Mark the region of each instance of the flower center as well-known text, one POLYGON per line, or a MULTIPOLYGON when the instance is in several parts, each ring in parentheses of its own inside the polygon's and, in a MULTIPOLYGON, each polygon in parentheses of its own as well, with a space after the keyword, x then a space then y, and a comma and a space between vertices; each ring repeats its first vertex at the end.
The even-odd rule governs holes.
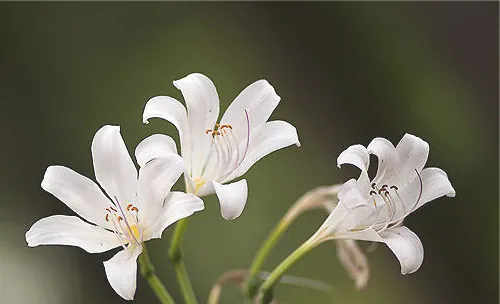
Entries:
POLYGON ((379 210, 376 199, 381 198, 384 204, 387 209, 388 219, 383 221, 382 228, 378 229, 381 231, 385 230, 390 225, 396 226, 403 222, 405 217, 416 209, 421 198, 423 189, 423 183, 420 175, 416 169, 415 170, 419 183, 420 189, 416 201, 412 205, 411 209, 408 210, 409 205, 404 202, 399 192, 399 188, 394 185, 388 186, 386 183, 379 188, 376 183, 371 183, 371 189, 369 193, 373 200, 373 204, 375 208, 376 219, 375 222, 378 223, 379 219, 379 210))
POLYGON ((140 245, 142 238, 142 229, 140 228, 138 215, 139 209, 132 204, 128 204, 124 211, 116 199, 116 205, 105 208, 106 213, 105 218, 106 221, 111 223, 112 229, 116 236, 120 241, 123 248, 127 244, 135 243, 140 245), (114 208, 118 206, 118 209, 114 208))
POLYGON ((238 168, 243 161, 248 150, 250 135, 250 124, 247 111, 245 109, 245 114, 247 129, 246 135, 244 139, 242 138, 242 134, 236 134, 233 129, 233 126, 229 124, 216 124, 214 129, 209 129, 205 131, 206 135, 212 136, 212 145, 206 160, 201 171, 199 179, 208 180, 215 180, 221 182, 228 177, 232 172, 238 168))
POLYGON ((196 177, 195 179, 194 177, 195 187, 195 193, 199 193, 197 192, 205 185, 206 181, 206 180, 200 177, 196 177))
POLYGON ((132 225, 129 230, 128 233, 130 238, 141 239, 140 234, 140 229, 138 225, 132 225))

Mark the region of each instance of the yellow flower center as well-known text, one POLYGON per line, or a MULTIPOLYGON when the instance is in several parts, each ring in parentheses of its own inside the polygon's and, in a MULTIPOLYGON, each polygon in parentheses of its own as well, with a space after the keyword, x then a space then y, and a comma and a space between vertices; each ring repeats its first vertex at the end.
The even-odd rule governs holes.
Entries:
POLYGON ((140 240, 140 231, 138 225, 132 225, 128 231, 128 233, 130 237, 130 239, 133 239, 140 240))
POLYGON ((195 193, 199 193, 197 192, 203 187, 206 182, 206 180, 204 180, 204 179, 200 177, 196 177, 195 179, 194 177, 195 187, 195 193))

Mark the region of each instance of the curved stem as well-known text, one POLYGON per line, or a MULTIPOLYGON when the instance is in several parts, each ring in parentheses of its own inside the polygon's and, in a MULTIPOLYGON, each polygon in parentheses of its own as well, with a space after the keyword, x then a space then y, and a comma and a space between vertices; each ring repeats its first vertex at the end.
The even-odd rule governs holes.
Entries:
POLYGON ((259 296, 261 304, 269 304, 272 300, 272 289, 274 286, 293 265, 308 253, 315 247, 315 244, 309 239, 293 252, 274 269, 260 287, 259 292, 259 296))
POLYGON ((169 257, 173 264, 175 269, 177 280, 181 290, 184 300, 186 304, 196 304, 198 303, 183 261, 181 244, 188 224, 188 218, 184 218, 177 222, 176 226, 169 251, 169 257))
POLYGON ((162 283, 158 277, 156 276, 154 267, 151 262, 148 255, 147 249, 144 243, 142 244, 143 250, 139 258, 140 271, 143 277, 147 279, 151 288, 152 288, 160 302, 163 304, 173 304, 176 303, 166 288, 162 283))
POLYGON ((341 185, 336 185, 332 186, 323 186, 312 189, 303 195, 287 212, 270 233, 258 251, 250 267, 249 274, 245 286, 245 293, 246 297, 252 299, 256 294, 259 287, 260 281, 257 277, 264 263, 274 247, 283 234, 298 216, 305 211, 316 208, 324 208, 330 211, 334 208, 337 202, 337 194, 340 189, 341 185))
MULTIPOLYGON (((218 304, 222 290, 224 285, 230 283, 235 283, 241 288, 247 275, 248 271, 245 269, 234 269, 236 270, 231 270, 225 273, 219 278, 218 278, 216 282, 210 291, 208 299, 207 304, 218 304)), ((244 303, 249 303, 248 301, 244 303)))
POLYGON ((258 275, 264 263, 268 257, 275 245, 279 240, 283 234, 291 224, 293 220, 289 220, 286 214, 280 221, 273 229, 270 233, 267 238, 262 245, 256 255, 250 267, 249 274, 246 284, 245 289, 246 296, 251 299, 255 296, 258 290, 260 281, 259 283, 258 275))

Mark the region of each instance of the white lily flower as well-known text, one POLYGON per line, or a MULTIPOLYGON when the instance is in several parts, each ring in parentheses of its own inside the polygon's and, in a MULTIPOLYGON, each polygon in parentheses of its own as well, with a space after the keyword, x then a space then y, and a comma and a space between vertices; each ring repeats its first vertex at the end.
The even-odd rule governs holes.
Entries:
POLYGON ((142 242, 155 238, 160 238, 164 229, 171 224, 204 208, 203 202, 196 196, 179 192, 169 192, 184 170, 183 160, 178 155, 170 155, 153 160, 144 165, 138 173, 124 143, 118 126, 104 126, 95 133, 91 148, 96 178, 105 193, 91 180, 66 167, 60 166, 48 166, 41 185, 43 189, 57 197, 80 216, 83 220, 76 216, 55 215, 44 218, 36 222, 25 235, 29 247, 41 245, 67 245, 79 247, 90 253, 100 253, 121 246, 122 250, 104 264, 106 275, 111 286, 123 299, 132 300, 136 289, 137 259, 142 251, 142 242))
POLYGON ((351 179, 345 183, 339 194, 339 203, 321 227, 310 240, 315 243, 333 239, 346 239, 372 241, 385 243, 394 253, 400 262, 402 274, 413 273, 420 267, 423 261, 424 253, 422 244, 418 236, 402 224, 405 217, 428 202, 445 195, 451 197, 455 196, 455 192, 445 172, 437 168, 423 168, 427 160, 429 149, 428 144, 420 138, 406 133, 396 147, 384 138, 375 138, 366 148, 361 145, 351 146, 340 154, 337 161, 339 167, 344 164, 351 164, 361 169, 361 174, 358 180, 351 179), (378 169, 375 177, 371 182, 367 173, 370 159, 369 154, 375 154, 378 158, 378 169))
MULTIPOLYGON (((219 114, 219 98, 215 87, 211 80, 203 74, 194 73, 172 83, 181 91, 185 99, 186 107, 174 98, 163 96, 152 97, 146 104, 143 115, 144 124, 154 117, 165 119, 170 122, 178 129, 181 143, 181 153, 186 165, 185 179, 188 192, 201 196, 216 194, 219 198, 222 216, 227 220, 237 218, 242 213, 247 199, 247 183, 245 179, 232 183, 227 183, 243 175, 258 160, 270 153, 293 144, 300 145, 295 127, 284 121, 267 121, 281 99, 267 80, 259 80, 251 84, 238 95, 228 108, 218 124, 216 124, 219 114)), ((177 153, 175 144, 171 138, 165 135, 155 134, 141 142, 139 147, 147 157, 139 161, 140 165, 151 159, 172 153, 177 153)))

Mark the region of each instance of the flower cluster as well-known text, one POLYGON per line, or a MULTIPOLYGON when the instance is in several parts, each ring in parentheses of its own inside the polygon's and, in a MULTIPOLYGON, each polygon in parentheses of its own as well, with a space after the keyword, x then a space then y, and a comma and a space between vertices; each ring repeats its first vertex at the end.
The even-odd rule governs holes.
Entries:
MULTIPOLYGON (((37 221, 26 234, 27 246, 50 245, 66 245, 79 247, 90 253, 100 253, 119 247, 123 248, 104 264, 105 272, 111 286, 123 299, 132 300, 136 291, 137 259, 145 251, 144 242, 161 237, 164 230, 172 224, 204 209, 202 197, 216 193, 219 200, 222 217, 227 220, 238 218, 246 205, 248 189, 246 178, 235 181, 247 172, 258 160, 272 152, 293 145, 300 146, 296 128, 286 121, 267 121, 281 100, 267 80, 259 80, 246 87, 233 101, 219 121, 219 99, 215 86, 209 78, 201 74, 191 74, 172 83, 183 94, 185 105, 173 98, 166 96, 153 97, 146 103, 142 122, 147 123, 152 118, 161 118, 173 124, 179 132, 180 155, 173 139, 165 134, 154 134, 141 141, 135 149, 135 156, 139 169, 135 165, 120 134, 120 126, 105 125, 97 131, 92 141, 91 150, 96 182, 64 166, 51 166, 47 168, 41 185, 43 189, 58 198, 79 216, 53 215, 37 221), (172 191, 172 187, 183 174, 186 188, 185 192, 172 191)), ((362 171, 357 180, 352 179, 341 185, 323 188, 308 193, 282 220, 257 256, 246 279, 247 297, 256 299, 258 287, 263 303, 267 303, 267 293, 296 259, 319 244, 329 240, 337 240, 339 258, 359 287, 363 287, 368 279, 368 266, 366 258, 354 240, 363 240, 386 243, 400 261, 402 274, 415 272, 423 262, 423 247, 417 235, 401 224, 406 216, 426 203, 443 195, 454 196, 455 192, 445 172, 436 168, 424 168, 429 151, 429 145, 417 136, 406 134, 396 147, 384 138, 375 138, 368 146, 354 145, 343 151, 337 159, 338 166, 351 163, 362 171), (294 253, 265 278, 265 282, 255 283, 263 261, 276 241, 293 219, 304 211, 319 206, 325 207, 330 214, 319 230, 294 253), (368 175, 370 154, 376 155, 379 162, 376 176, 371 181, 368 175)), ((156 292, 163 303, 169 303, 167 290, 156 292)))

